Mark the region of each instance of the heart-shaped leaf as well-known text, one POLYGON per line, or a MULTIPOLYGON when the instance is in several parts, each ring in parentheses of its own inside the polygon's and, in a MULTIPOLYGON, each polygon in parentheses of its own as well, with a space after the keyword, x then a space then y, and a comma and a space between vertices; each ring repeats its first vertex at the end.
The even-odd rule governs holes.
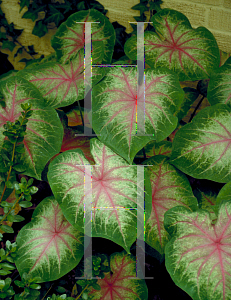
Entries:
POLYGON ((227 104, 231 105, 231 56, 225 63, 224 65, 214 71, 210 79, 208 87, 207 96, 209 103, 212 105, 219 104, 217 103, 227 104))
POLYGON ((95 132, 100 140, 124 158, 131 164, 137 152, 150 141, 154 139, 158 142, 166 138, 176 127, 178 119, 173 115, 180 105, 184 97, 184 93, 180 86, 177 76, 172 72, 166 69, 148 69, 145 73, 145 134, 151 134, 155 136, 135 136, 136 132, 136 126, 141 125, 136 120, 136 110, 142 113, 144 110, 144 103, 140 93, 137 98, 136 74, 136 68, 132 67, 111 67, 104 79, 95 86, 92 90, 92 103, 93 121, 92 125, 95 132))
MULTIPOLYGON (((36 86, 39 89, 43 96, 46 105, 55 108, 67 106, 75 102, 84 98, 84 51, 82 50, 77 53, 76 58, 69 62, 65 64, 59 64, 56 62, 49 62, 37 65, 32 68, 26 68, 17 73, 18 76, 22 76, 36 86)), ((105 72, 105 68, 98 68, 97 73, 95 68, 93 68, 92 73, 92 85, 95 85, 102 77, 105 72)))
POLYGON ((120 253, 113 253, 110 257, 110 266, 112 273, 111 275, 110 272, 106 273, 104 278, 97 281, 97 283, 101 288, 101 290, 96 290, 92 287, 89 288, 89 298, 93 300, 100 299, 115 300, 119 299, 146 300, 148 299, 148 290, 146 285, 145 280, 137 278, 138 279, 131 279, 131 277, 136 277, 136 259, 130 254, 128 254, 124 251, 120 253))
POLYGON ((146 224, 145 231, 145 242, 155 249, 161 254, 164 254, 164 250, 165 246, 169 240, 169 236, 164 227, 164 215, 166 211, 173 207, 181 205, 186 207, 192 210, 196 210, 198 207, 197 200, 193 195, 191 187, 185 175, 174 167, 168 163, 168 158, 161 155, 158 155, 143 162, 143 164, 153 166, 147 167, 151 181, 152 193, 152 209, 151 214, 146 224))
MULTIPOLYGON (((192 28, 190 23, 186 16, 179 12, 171 9, 162 9, 151 18, 156 32, 147 31, 144 33, 145 49, 145 59, 151 66, 160 67, 164 66, 174 71, 178 74, 180 81, 191 80, 198 80, 208 78, 213 69, 219 66, 219 49, 216 40, 210 31, 204 27, 192 28)), ((137 36, 134 36, 126 41, 124 49, 126 55, 133 60, 136 60, 137 54, 137 36)))
POLYGON ((177 132, 173 141, 173 147, 172 154, 170 158, 170 163, 174 165, 183 172, 195 178, 212 180, 218 182, 225 183, 231 180, 231 155, 230 151, 231 143, 231 108, 224 104, 218 104, 213 106, 204 108, 203 110, 198 113, 191 123, 185 125, 177 132))
POLYGON ((18 246, 17 257, 15 263, 21 277, 24 272, 32 275, 32 277, 40 276, 41 280, 36 282, 43 282, 52 281, 60 278, 73 269, 80 261, 83 255, 84 250, 83 241, 83 234, 76 230, 65 218, 56 200, 52 197, 48 197, 41 201, 34 211, 32 218, 32 221, 24 226, 17 235, 16 242, 18 246))
POLYGON ((64 22, 60 25, 57 31, 51 40, 51 45, 56 51, 57 57, 60 62, 66 62, 73 59, 80 49, 83 49, 85 44, 85 40, 88 41, 92 40, 92 64, 110 64, 112 57, 114 49, 115 41, 115 32, 113 27, 108 18, 98 11, 94 9, 90 9, 77 12, 73 14, 64 22), (84 22, 92 22, 91 27, 91 34, 89 37, 87 32, 85 32, 85 26, 84 22))
POLYGON ((4 95, 6 106, 5 108, 0 107, 0 145, 2 145, 5 136, 2 133, 4 130, 3 126, 7 121, 14 122, 18 119, 22 111, 21 104, 27 103, 31 103, 33 113, 27 124, 26 134, 23 141, 25 148, 25 153, 23 154, 23 158, 25 170, 24 174, 40 180, 41 178, 41 174, 45 166, 49 159, 59 152, 61 147, 63 136, 63 128, 55 109, 45 106, 45 104, 41 94, 31 83, 24 79, 16 76, 0 82, 0 92, 4 95))
POLYGON ((178 286, 188 293, 193 299, 200 300, 215 299, 213 300, 227 299, 231 298, 230 282, 231 270, 231 201, 226 201, 220 207, 218 218, 216 224, 212 226, 209 212, 205 210, 199 210, 195 212, 191 212, 184 207, 175 207, 166 212, 164 218, 164 225, 169 234, 172 236, 165 249, 165 263, 167 270, 177 286, 178 286))
MULTIPOLYGON (((128 252, 131 246, 136 239, 137 233, 137 179, 137 166, 132 166, 95 138, 90 140, 91 153, 97 165, 92 167, 92 237, 101 237, 109 239, 121 246, 128 252)), ((84 173, 85 168, 84 165, 89 165, 81 150, 77 149, 64 152, 56 157, 50 164, 48 174, 48 180, 52 190, 67 220, 80 231, 84 232, 84 204, 85 200, 84 195, 84 184, 85 176, 91 176, 88 172, 84 173)), ((145 171, 145 218, 150 215, 151 207, 151 194, 150 179, 145 171)), ((90 192, 86 190, 86 195, 90 192)))

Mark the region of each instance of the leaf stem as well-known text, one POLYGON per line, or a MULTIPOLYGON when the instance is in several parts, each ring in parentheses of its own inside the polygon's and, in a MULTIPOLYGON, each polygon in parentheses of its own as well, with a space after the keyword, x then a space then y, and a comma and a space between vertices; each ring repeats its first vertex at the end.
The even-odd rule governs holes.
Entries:
POLYGON ((48 293, 54 284, 53 282, 52 284, 42 299, 43 300, 44 300, 45 297, 48 293))
POLYGON ((19 197, 15 203, 11 208, 4 216, 2 220, 1 219, 0 224, 1 226, 3 222, 7 217, 10 213, 15 207, 23 195, 24 193, 25 192, 21 193, 20 197, 19 197))
POLYGON ((78 105, 80 112, 82 123, 84 127, 84 121, 81 108, 79 101, 78 100, 78 105))
POLYGON ((89 284, 87 284, 87 286, 81 291, 80 295, 76 298, 74 299, 76 300, 80 298, 80 297, 83 293, 89 286, 89 284))
POLYGON ((142 150, 144 157, 145 161, 146 159, 146 155, 144 147, 143 146, 142 150))
MULTIPOLYGON (((6 257, 10 254, 11 250, 8 250, 10 251, 6 254, 5 255, 6 257)), ((0 261, 1 262, 4 260, 2 259, 0 261)))
POLYGON ((202 96, 201 100, 199 101, 191 116, 188 123, 190 123, 193 118, 195 115, 197 110, 201 104, 205 97, 206 96, 202 96))
MULTIPOLYGON (((3 190, 0 200, 0 204, 2 200, 6 189, 6 184, 9 180, 10 175, 12 170, 12 166, 10 166, 10 170, 9 168, 7 179, 3 190)), ((15 149, 17 141, 17 140, 14 142, 12 156, 11 161, 12 163, 14 159, 15 149)))
MULTIPOLYGON (((12 169, 12 165, 11 165, 9 170, 8 173, 7 180, 6 180, 4 188, 0 199, 0 204, 2 200, 6 189, 6 184, 9 180, 12 169)), ((14 160, 15 150, 17 142, 18 136, 17 136, 16 140, 13 145, 13 149, 11 161, 13 163, 14 160)), ((26 117, 26 112, 22 118, 20 126, 21 124, 21 127, 26 117)))

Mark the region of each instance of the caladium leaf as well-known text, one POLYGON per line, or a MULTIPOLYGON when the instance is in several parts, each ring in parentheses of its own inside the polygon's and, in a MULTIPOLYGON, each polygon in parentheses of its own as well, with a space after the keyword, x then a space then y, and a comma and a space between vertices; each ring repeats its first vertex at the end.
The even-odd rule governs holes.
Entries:
POLYGON ((13 76, 17 76, 16 75, 18 72, 18 70, 12 70, 8 71, 8 72, 1 75, 0 78, 1 82, 3 80, 7 80, 5 79, 9 78, 13 76))
POLYGON ((164 248, 170 238, 164 227, 164 215, 166 211, 173 207, 183 205, 191 210, 195 210, 199 207, 197 201, 192 192, 192 190, 187 178, 184 174, 168 163, 168 158, 161 155, 158 155, 143 162, 143 164, 153 166, 147 167, 151 181, 152 193, 152 209, 151 214, 146 223, 145 232, 145 242, 155 249, 161 254, 164 254, 164 248))
POLYGON ((178 119, 180 121, 186 116, 193 103, 195 102, 199 95, 199 93, 196 89, 188 87, 187 87, 183 88, 183 89, 185 93, 185 96, 183 101, 179 109, 174 114, 178 119))
POLYGON ((195 212, 191 212, 184 207, 175 207, 166 212, 164 218, 164 225, 166 229, 171 236, 171 239, 166 246, 165 251, 165 264, 168 271, 175 284, 181 288, 191 296, 195 300, 203 300, 212 299, 217 300, 224 299, 231 299, 230 281, 231 269, 231 239, 230 241, 231 225, 230 219, 231 211, 231 200, 221 204, 216 225, 211 224, 212 220, 210 218, 209 212, 205 210, 199 210, 195 212))
MULTIPOLYGON (((97 165, 92 167, 92 237, 101 237, 106 238, 122 246, 128 253, 131 246, 136 239, 137 233, 137 210, 137 168, 135 165, 131 166, 124 160, 94 137, 90 142, 91 153, 97 165), (108 206, 111 209, 103 209, 108 206)), ((91 176, 87 171, 84 176, 85 165, 89 165, 81 150, 77 149, 64 152, 56 157, 50 164, 48 174, 48 180, 52 190, 67 220, 80 231, 84 232, 84 184, 85 176, 91 176)), ((150 180, 146 171, 145 172, 145 218, 150 215, 151 207, 151 193, 150 180)))
MULTIPOLYGON (((205 79, 209 77, 212 70, 219 66, 219 49, 216 40, 210 31, 204 27, 192 28, 190 23, 186 16, 179 12, 171 9, 162 9, 151 18, 156 32, 147 31, 144 33, 145 49, 145 61, 150 62, 151 66, 160 67, 166 66, 177 73, 180 81, 205 79)), ((135 35, 126 41, 124 49, 126 55, 131 59, 136 60, 137 54, 137 37, 135 35)))
POLYGON ((223 186, 219 192, 219 194, 217 196, 216 203, 217 205, 221 203, 222 201, 226 201, 231 200, 231 182, 229 182, 223 186))
POLYGON ((83 238, 83 234, 74 228, 65 218, 57 201, 52 197, 46 197, 36 208, 32 216, 32 221, 24 226, 17 235, 16 242, 18 246, 17 255, 18 253, 15 263, 21 277, 24 272, 33 276, 34 277, 38 276, 42 279, 36 282, 43 282, 52 281, 60 278, 73 269, 80 261, 84 253, 83 238))
POLYGON ((136 277, 136 258, 129 254, 124 251, 120 253, 113 253, 110 257, 110 267, 112 274, 110 272, 106 273, 104 278, 97 281, 97 283, 101 288, 101 290, 96 290, 92 287, 89 288, 88 299, 91 300, 101 299, 114 300, 121 299, 144 300, 148 300, 148 290, 146 285, 145 280, 137 278, 138 279, 131 279, 131 277, 136 277))
MULTIPOLYGON (((157 143, 154 141, 152 141, 148 143, 144 148, 146 156, 147 159, 156 155, 164 155, 168 157, 170 157, 172 149, 172 143, 169 141, 164 141, 157 143)), ((136 157, 144 157, 143 151, 142 150, 137 153, 136 157)))
POLYGON ((177 76, 172 72, 166 69, 149 69, 145 71, 145 134, 152 134, 155 136, 135 136, 136 132, 136 124, 139 125, 136 121, 136 109, 144 110, 143 100, 139 94, 137 98, 136 74, 136 68, 130 67, 112 67, 108 72, 103 80, 93 87, 92 92, 92 110, 93 118, 92 127, 100 140, 124 158, 131 164, 137 152, 151 140, 161 141, 167 137, 176 127, 178 119, 173 115, 180 105, 184 97, 184 93, 180 86, 177 76))
MULTIPOLYGON (((76 101, 84 98, 84 54, 82 49, 77 55, 75 59, 66 64, 59 64, 56 62, 49 62, 37 65, 32 68, 26 68, 22 70, 18 73, 18 76, 22 76, 26 79, 32 83, 39 89, 42 94, 46 104, 48 106, 55 108, 67 106, 75 102, 76 101)), ((96 84, 102 77, 105 72, 105 68, 98 68, 97 73, 95 68, 93 68, 92 75, 92 85, 96 84)))
POLYGON ((231 181, 231 155, 230 151, 231 143, 231 108, 224 104, 218 104, 213 106, 205 108, 195 116, 191 123, 185 125, 177 132, 173 142, 173 147, 172 154, 169 162, 185 173, 195 178, 212 180, 218 182, 225 183, 231 181))
POLYGON ((220 103, 224 104, 228 104, 231 105, 231 56, 225 63, 224 65, 214 71, 211 77, 209 82, 207 94, 207 98, 210 104, 213 105, 220 103))
POLYGON ((69 60, 72 60, 78 52, 79 50, 84 48, 85 39, 88 41, 92 40, 92 64, 110 64, 112 57, 114 49, 115 41, 115 31, 113 27, 108 18, 98 11, 94 9, 90 9, 77 12, 73 14, 64 22, 60 25, 57 31, 51 40, 52 47, 56 50, 56 54, 59 61, 65 63, 69 60), (91 25, 91 36, 85 36, 85 26, 83 22, 93 22, 91 25))
POLYGON ((23 162, 26 170, 24 174, 40 180, 41 178, 41 174, 46 164, 50 158, 60 151, 63 135, 63 130, 62 125, 56 112, 53 108, 47 107, 45 105, 41 94, 33 85, 24 79, 16 76, 0 83, 0 92, 4 95, 6 106, 5 108, 0 107, 0 145, 2 145, 4 140, 4 136, 2 133, 4 130, 3 126, 7 121, 14 122, 18 119, 22 111, 21 104, 26 103, 32 104, 32 109, 33 113, 27 124, 26 134, 23 141, 25 148, 25 152, 23 155, 23 162))

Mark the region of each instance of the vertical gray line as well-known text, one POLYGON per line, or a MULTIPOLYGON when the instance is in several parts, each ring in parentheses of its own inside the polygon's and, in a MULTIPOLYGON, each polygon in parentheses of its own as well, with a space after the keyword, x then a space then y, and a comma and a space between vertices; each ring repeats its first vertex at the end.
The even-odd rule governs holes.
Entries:
POLYGON ((137 79, 138 77, 137 84, 137 136, 141 136, 145 135, 145 126, 144 122, 145 118, 144 113, 145 115, 145 95, 144 74, 144 22, 138 22, 137 25, 137 79))
POLYGON ((84 73, 85 71, 84 82, 84 90, 85 88, 84 97, 84 135, 87 136, 91 136, 92 134, 92 128, 86 127, 86 124, 91 126, 92 122, 92 114, 91 105, 92 103, 91 98, 92 84, 91 80, 92 76, 92 71, 91 50, 91 22, 85 22, 85 45, 84 62, 85 68, 84 73), (88 117, 89 121, 87 121, 87 115, 89 116, 88 117), (88 113, 87 113, 87 109, 89 109, 88 113))
POLYGON ((91 278, 92 276, 92 236, 91 221, 92 201, 92 195, 91 174, 91 165, 85 165, 85 175, 84 196, 85 212, 84 233, 84 277, 91 278))
POLYGON ((136 264, 137 270, 137 277, 140 279, 145 279, 145 253, 144 232, 144 166, 142 165, 137 165, 137 239, 136 254, 137 266, 136 264))

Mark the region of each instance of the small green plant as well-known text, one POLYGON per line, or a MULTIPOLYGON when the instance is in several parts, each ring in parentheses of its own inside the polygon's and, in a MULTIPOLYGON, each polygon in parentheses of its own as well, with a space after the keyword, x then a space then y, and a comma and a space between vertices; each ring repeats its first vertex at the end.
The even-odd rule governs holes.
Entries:
MULTIPOLYGON (((5 251, 2 247, 0 250, 0 275, 3 276, 10 274, 11 274, 11 271, 15 269, 15 266, 13 265, 15 257, 16 257, 16 253, 17 246, 16 242, 12 243, 8 240, 6 242, 6 249, 5 251)), ((3 235, 0 232, 0 239, 2 240, 3 235)))
POLYGON ((35 283, 41 279, 40 277, 34 277, 32 278, 30 274, 23 273, 21 281, 17 280, 14 281, 14 282, 18 287, 23 288, 24 288, 24 291, 22 293, 18 294, 13 298, 16 300, 26 299, 29 300, 38 299, 39 294, 40 296, 40 291, 38 291, 41 287, 41 285, 35 283))
POLYGON ((21 108, 24 110, 18 120, 14 122, 7 121, 4 125, 4 129, 3 134, 6 137, 3 143, 1 151, 0 163, 1 179, 2 179, 1 186, 1 190, 0 205, 4 211, 4 215, 0 216, 0 230, 10 233, 14 233, 13 229, 9 226, 3 224, 4 221, 15 222, 20 222, 24 220, 24 218, 15 214, 15 208, 17 204, 23 207, 29 207, 33 204, 30 203, 31 199, 31 195, 37 192, 38 188, 31 186, 33 182, 33 177, 27 182, 23 176, 21 179, 21 183, 15 182, 15 176, 16 172, 21 172, 25 171, 24 164, 23 165, 22 155, 25 151, 23 142, 26 131, 28 119, 32 114, 31 105, 26 103, 27 104, 21 104, 21 108), (15 190, 15 199, 14 203, 3 201, 5 193, 8 195, 8 192, 15 190))
MULTIPOLYGON (((93 277, 97 277, 100 279, 104 279, 105 277, 105 273, 107 273, 111 271, 109 264, 108 257, 104 254, 99 254, 92 257, 92 265, 93 263, 92 270, 92 275, 93 277)), ((75 299, 81 299, 80 297, 82 297, 82 299, 87 299, 88 295, 87 289, 91 287, 95 289, 96 290, 101 290, 101 288, 99 284, 97 284, 98 280, 99 279, 89 279, 83 280, 85 279, 78 279, 77 284, 81 287, 79 296, 75 299)), ((82 272, 82 276, 84 275, 82 272)))

